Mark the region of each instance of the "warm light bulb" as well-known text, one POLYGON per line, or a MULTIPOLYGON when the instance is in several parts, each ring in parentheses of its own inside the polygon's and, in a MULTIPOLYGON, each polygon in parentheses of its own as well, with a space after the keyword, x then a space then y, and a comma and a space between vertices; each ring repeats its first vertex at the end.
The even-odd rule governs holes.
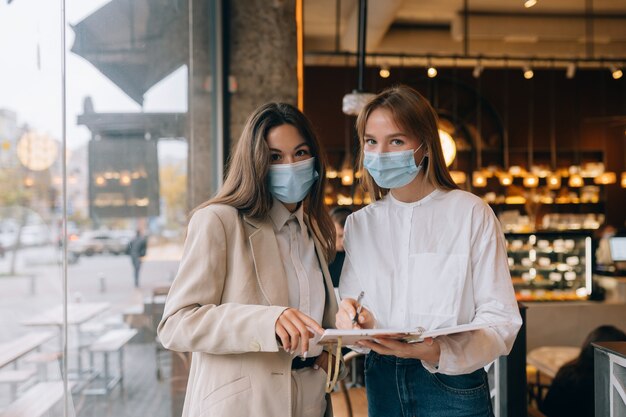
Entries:
POLYGON ((526 175, 523 180, 523 185, 528 188, 534 188, 538 186, 539 182, 538 176, 531 174, 526 175))
POLYGON ((24 186, 28 188, 32 187, 34 184, 34 179, 31 177, 26 177, 24 180, 24 186))
POLYGON ((537 4, 537 0, 525 0, 524 5, 525 8, 530 8, 536 5, 537 4))
POLYGON ((576 188, 583 187, 584 183, 582 176, 579 174, 574 174, 569 177, 569 179, 568 183, 569 187, 576 188))
POLYGON ((455 158, 456 154, 456 144, 454 140, 451 135, 447 132, 441 129, 438 130, 441 145, 445 163, 447 167, 451 165, 455 158))
POLYGON ((353 184, 354 178, 352 171, 348 172, 342 172, 341 180, 342 184, 347 186, 353 184))
POLYGON ((326 178, 331 179, 337 178, 338 176, 338 174, 336 170, 331 168, 326 171, 326 178))
POLYGON ((106 184, 106 180, 103 176, 99 175, 95 178, 95 184, 98 186, 103 186, 106 184))
POLYGON ((594 183, 596 184, 607 185, 616 183, 616 173, 614 172, 605 172, 600 175, 594 178, 594 183))
POLYGON ((547 180, 546 179, 547 183, 549 189, 559 189, 561 186, 561 178, 559 175, 555 174, 550 174, 552 175, 548 175, 547 180))
POLYGON ((465 172, 461 171, 453 170, 455 171, 450 171, 450 174, 453 180, 456 184, 463 184, 466 182, 467 178, 465 172))
POLYGON ((120 174, 120 180, 119 178, 120 185, 127 186, 129 186, 131 183, 131 176, 129 172, 127 171, 125 171, 120 174))
POLYGON ((507 173, 503 173, 499 175, 499 180, 502 186, 508 186, 512 184, 513 182, 513 177, 511 174, 507 173))
POLYGON ((486 187, 487 183, 487 179, 482 171, 474 171, 472 175, 472 185, 477 188, 481 188, 486 187))
POLYGON ((622 172, 621 175, 621 186, 622 188, 626 188, 626 172, 622 172))
POLYGON ((427 74, 429 78, 433 78, 437 76, 437 70, 435 67, 431 66, 427 69, 427 74))
POLYGON ((379 73, 380 77, 383 78, 388 78, 390 75, 390 71, 389 67, 385 66, 384 66, 380 68, 379 73))
POLYGON ((610 68, 612 78, 616 80, 622 78, 623 74, 622 70, 614 65, 611 65, 610 68))
POLYGON ((531 79, 534 77, 534 73, 532 69, 529 67, 525 67, 523 71, 523 75, 525 79, 531 79))

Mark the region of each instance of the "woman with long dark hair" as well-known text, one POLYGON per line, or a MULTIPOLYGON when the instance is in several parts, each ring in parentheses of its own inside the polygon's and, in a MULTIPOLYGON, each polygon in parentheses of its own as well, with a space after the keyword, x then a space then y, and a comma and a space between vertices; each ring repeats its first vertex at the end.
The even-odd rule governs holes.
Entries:
POLYGON ((183 417, 227 416, 232 417, 265 416, 319 417, 330 414, 330 404, 325 393, 329 353, 310 341, 314 333, 322 333, 323 327, 333 327, 337 305, 327 265, 335 250, 334 228, 323 201, 325 162, 319 143, 308 120, 299 110, 289 104, 271 103, 262 106, 250 116, 234 151, 223 187, 216 196, 196 209, 190 221, 182 261, 166 302, 163 318, 158 328, 159 338, 166 348, 178 351, 193 352, 183 417))

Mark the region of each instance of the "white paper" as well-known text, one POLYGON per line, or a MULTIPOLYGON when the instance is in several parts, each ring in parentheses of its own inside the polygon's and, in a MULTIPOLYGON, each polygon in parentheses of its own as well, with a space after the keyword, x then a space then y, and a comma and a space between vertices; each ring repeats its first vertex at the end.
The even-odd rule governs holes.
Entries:
POLYGON ((320 344, 336 343, 340 336, 342 340, 342 345, 352 345, 361 340, 370 340, 378 338, 390 338, 402 340, 409 343, 420 342, 426 338, 452 334, 483 329, 493 327, 510 324, 509 322, 499 322, 495 323, 471 323, 457 326, 428 330, 417 328, 391 329, 352 329, 348 330, 332 329, 326 330, 319 341, 320 344))

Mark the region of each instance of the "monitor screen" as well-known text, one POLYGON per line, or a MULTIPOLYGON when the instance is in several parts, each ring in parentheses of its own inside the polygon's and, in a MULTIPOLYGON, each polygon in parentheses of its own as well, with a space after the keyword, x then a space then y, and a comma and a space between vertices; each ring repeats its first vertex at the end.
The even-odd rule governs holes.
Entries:
POLYGON ((611 257, 614 262, 621 262, 626 261, 626 237, 621 236, 619 237, 613 237, 609 238, 609 242, 611 257))

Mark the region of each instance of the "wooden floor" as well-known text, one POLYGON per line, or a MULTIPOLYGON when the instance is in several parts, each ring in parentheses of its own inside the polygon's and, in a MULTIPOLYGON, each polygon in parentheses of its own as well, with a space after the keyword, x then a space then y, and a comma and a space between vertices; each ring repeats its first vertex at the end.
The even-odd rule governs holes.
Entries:
MULTIPOLYGON (((165 363, 164 372, 164 378, 160 382, 156 377, 156 365, 154 343, 131 343, 126 346, 125 357, 124 387, 123 391, 118 384, 109 394, 100 396, 75 394, 73 398, 76 417, 136 417, 140 416, 159 417, 173 417, 169 378, 169 366, 165 363)), ((117 371, 117 358, 111 361, 111 368, 117 371)))
MULTIPOLYGON (((361 387, 356 388, 352 388, 348 390, 352 407, 353 417, 367 417, 367 402, 365 388, 361 387)), ((349 416, 344 395, 340 392, 334 392, 331 394, 333 407, 334 417, 347 417, 349 416)))

